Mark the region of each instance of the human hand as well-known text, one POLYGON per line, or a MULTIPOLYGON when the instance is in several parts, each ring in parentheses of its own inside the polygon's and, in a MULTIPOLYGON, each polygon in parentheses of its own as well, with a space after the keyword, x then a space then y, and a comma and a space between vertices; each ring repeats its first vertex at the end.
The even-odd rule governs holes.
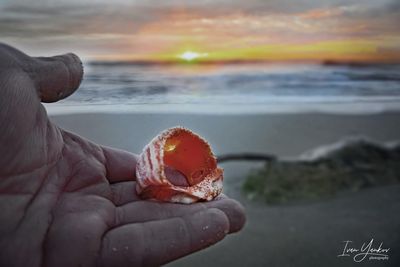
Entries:
POLYGON ((229 233, 237 232, 243 227, 245 220, 243 208, 235 201, 225 197, 213 201, 187 205, 155 202, 140 200, 135 193, 135 174, 136 156, 127 152, 98 145, 77 135, 59 128, 50 121, 41 102, 55 102, 72 94, 79 86, 83 73, 81 62, 77 56, 70 54, 48 58, 32 58, 9 46, 0 44, 0 253, 0 266, 151 266, 163 264, 204 248, 221 240, 229 233))

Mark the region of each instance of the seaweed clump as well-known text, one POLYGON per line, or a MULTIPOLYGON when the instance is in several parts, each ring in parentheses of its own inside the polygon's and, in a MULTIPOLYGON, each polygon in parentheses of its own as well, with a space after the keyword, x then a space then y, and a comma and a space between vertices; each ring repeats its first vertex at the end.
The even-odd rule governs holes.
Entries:
POLYGON ((251 172, 244 183, 242 188, 245 194, 251 199, 261 199, 270 204, 280 204, 288 202, 321 199, 330 197, 343 190, 358 191, 364 188, 378 186, 395 184, 400 182, 400 145, 389 147, 384 146, 363 140, 357 140, 342 146, 314 159, 289 161, 276 159, 266 162, 265 166, 251 172))

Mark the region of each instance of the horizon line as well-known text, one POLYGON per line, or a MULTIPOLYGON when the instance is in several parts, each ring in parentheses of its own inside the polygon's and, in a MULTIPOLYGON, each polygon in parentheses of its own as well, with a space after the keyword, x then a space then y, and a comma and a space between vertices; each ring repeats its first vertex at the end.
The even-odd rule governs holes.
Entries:
POLYGON ((182 60, 162 60, 146 59, 134 60, 130 59, 124 60, 119 59, 115 60, 95 60, 89 60, 86 62, 90 65, 144 65, 142 66, 151 65, 186 65, 190 66, 197 65, 229 65, 252 64, 271 64, 276 63, 299 64, 316 64, 329 66, 340 65, 358 66, 379 65, 385 65, 400 64, 400 60, 397 59, 393 60, 337 60, 333 59, 317 60, 277 60, 255 59, 241 59, 219 60, 192 60, 188 61, 182 60))

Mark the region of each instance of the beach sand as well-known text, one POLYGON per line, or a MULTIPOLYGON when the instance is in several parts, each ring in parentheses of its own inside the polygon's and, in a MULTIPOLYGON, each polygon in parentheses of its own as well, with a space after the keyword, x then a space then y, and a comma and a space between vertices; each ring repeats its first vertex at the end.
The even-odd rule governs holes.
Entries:
MULTIPOLYGON (((383 242, 382 247, 390 248, 389 261, 364 260, 361 266, 400 266, 400 186, 379 187, 355 192, 345 192, 333 198, 315 202, 275 206, 268 206, 263 203, 249 201, 240 194, 240 187, 250 169, 262 166, 262 162, 229 162, 221 165, 225 168, 224 192, 242 202, 246 209, 248 221, 243 231, 228 237, 219 244, 169 264, 168 266, 348 266, 357 265, 351 257, 337 257, 343 250, 344 240, 352 240, 355 247, 359 247, 374 238, 374 247, 383 242)), ((330 144, 348 137, 362 137, 381 142, 392 142, 400 140, 400 113, 392 112, 367 115, 339 115, 315 113, 292 114, 224 115, 196 115, 163 113, 133 114, 103 114, 99 113, 54 115, 50 118, 60 126, 101 144, 115 147, 138 153, 159 132, 166 128, 178 125, 187 127, 202 135, 209 141, 217 155, 229 153, 252 152, 274 154, 280 157, 289 158, 295 157, 318 146, 330 144)))

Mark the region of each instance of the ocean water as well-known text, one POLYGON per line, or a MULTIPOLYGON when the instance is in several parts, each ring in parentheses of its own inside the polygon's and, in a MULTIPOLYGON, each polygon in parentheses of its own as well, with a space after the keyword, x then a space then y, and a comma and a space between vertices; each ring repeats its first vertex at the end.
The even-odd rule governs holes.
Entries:
POLYGON ((52 111, 68 110, 72 112, 78 110, 142 111, 213 112, 219 113, 232 112, 279 112, 314 111, 337 112, 375 112, 396 109, 400 109, 400 65, 333 65, 311 64, 249 64, 207 65, 152 65, 115 63, 111 64, 99 63, 85 64, 85 76, 79 90, 66 99, 50 106, 52 111))

